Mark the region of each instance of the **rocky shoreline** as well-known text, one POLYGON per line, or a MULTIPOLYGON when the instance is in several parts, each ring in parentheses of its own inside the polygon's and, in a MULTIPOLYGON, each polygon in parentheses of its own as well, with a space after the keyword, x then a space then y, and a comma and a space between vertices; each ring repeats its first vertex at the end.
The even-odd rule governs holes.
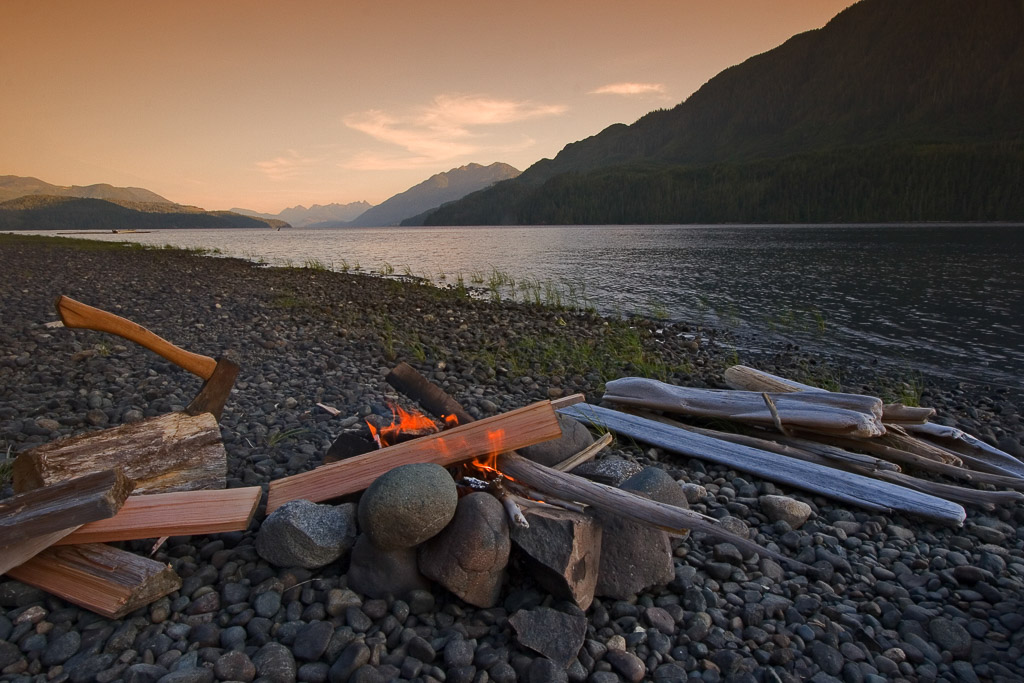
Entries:
MULTIPOLYGON (((0 579, 0 681, 420 680, 455 681, 703 681, 1019 680, 1024 678, 1024 511, 1019 506, 985 513, 970 509, 963 529, 945 528, 896 515, 887 517, 832 503, 695 460, 673 458, 655 449, 622 446, 606 454, 660 467, 689 487, 694 509, 716 517, 733 516, 750 527, 751 537, 796 558, 832 568, 829 580, 793 574, 776 564, 716 554, 714 545, 692 538, 675 545, 675 579, 630 601, 596 600, 586 612, 552 600, 526 576, 512 572, 502 605, 476 609, 438 588, 397 599, 371 599, 349 590, 345 568, 336 564, 316 571, 272 567, 255 552, 255 531, 172 539, 156 553, 185 579, 181 590, 118 621, 107 620, 16 582, 0 579), (565 669, 524 646, 509 623, 513 615, 546 606, 585 623, 585 645, 565 669), (799 530, 768 521, 756 501, 779 492, 809 503, 814 513, 799 530)), ((199 380, 144 350, 104 334, 45 328, 55 317, 52 301, 60 293, 131 318, 193 352, 232 356, 243 368, 221 423, 229 461, 228 486, 257 485, 317 466, 336 433, 396 396, 383 377, 401 359, 442 385, 478 418, 542 399, 580 391, 596 402, 603 382, 616 376, 654 373, 690 386, 720 386, 723 367, 738 361, 803 381, 839 375, 845 390, 892 396, 901 391, 885 378, 786 348, 755 358, 738 356, 727 334, 704 329, 480 300, 419 284, 312 269, 274 268, 176 250, 152 250, 83 241, 0 234, 0 452, 10 455, 52 439, 181 409, 199 389, 199 380), (319 402, 340 410, 337 418, 316 407, 319 402)), ((916 389, 922 404, 937 407, 941 422, 956 425, 1019 457, 1024 453, 1020 397, 1005 389, 928 381, 916 389)))

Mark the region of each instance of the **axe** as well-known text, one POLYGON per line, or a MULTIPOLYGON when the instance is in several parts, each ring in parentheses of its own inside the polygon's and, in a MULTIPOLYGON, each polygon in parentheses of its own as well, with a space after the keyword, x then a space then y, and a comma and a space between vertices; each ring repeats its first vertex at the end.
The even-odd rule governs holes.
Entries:
POLYGON ((200 392, 185 409, 186 414, 193 416, 206 412, 210 413, 219 421, 225 403, 232 388, 239 369, 238 365, 223 357, 217 359, 187 351, 171 343, 138 324, 116 315, 90 306, 65 296, 59 296, 54 304, 65 327, 93 330, 110 333, 141 345, 169 361, 205 380, 200 392))

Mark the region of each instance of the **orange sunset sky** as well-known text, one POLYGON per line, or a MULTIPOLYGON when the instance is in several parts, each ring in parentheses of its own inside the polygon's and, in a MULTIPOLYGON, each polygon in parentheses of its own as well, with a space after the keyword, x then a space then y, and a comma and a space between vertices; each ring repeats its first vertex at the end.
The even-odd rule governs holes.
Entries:
POLYGON ((631 123, 648 111, 677 105, 722 69, 777 46, 796 33, 820 27, 853 0, 561 0, 405 2, 341 0, 319 2, 78 0, 3 0, 0 4, 0 175, 32 176, 61 185, 101 183, 144 187, 175 201, 214 210, 240 207, 275 213, 288 206, 360 201, 377 203, 437 173, 468 163, 506 162, 521 169, 617 122, 631 123))

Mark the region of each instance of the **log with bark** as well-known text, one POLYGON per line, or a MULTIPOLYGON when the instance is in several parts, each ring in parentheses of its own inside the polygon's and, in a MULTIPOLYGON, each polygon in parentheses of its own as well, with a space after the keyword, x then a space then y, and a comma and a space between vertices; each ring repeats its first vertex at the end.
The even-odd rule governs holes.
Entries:
POLYGON ((0 502, 0 574, 27 561, 46 548, 71 534, 82 524, 111 517, 117 513, 132 490, 132 485, 119 470, 104 470, 36 490, 16 495, 0 502))
POLYGON ((677 386, 646 378, 630 377, 607 382, 603 399, 607 402, 700 417, 723 418, 751 424, 772 425, 779 421, 788 429, 798 429, 827 434, 837 434, 870 437, 886 433, 881 421, 882 404, 880 399, 853 394, 836 394, 828 392, 771 393, 767 402, 761 392, 700 389, 677 386))
POLYGON ((851 473, 840 476, 832 468, 794 460, 738 444, 732 444, 606 408, 588 405, 570 407, 558 411, 581 421, 687 456, 707 460, 755 474, 764 478, 873 510, 894 510, 922 516, 945 523, 958 525, 963 523, 966 513, 961 505, 886 482, 876 481, 851 473))
POLYGON ((362 491, 381 475, 397 466, 413 463, 432 463, 449 466, 502 451, 524 447, 562 436, 551 401, 543 401, 477 422, 469 423, 441 432, 319 467, 313 470, 270 482, 267 507, 268 514, 288 501, 300 498, 318 502, 362 491))
POLYGON ((223 489, 226 484, 226 455, 217 421, 211 413, 201 413, 194 416, 176 412, 134 423, 54 441, 23 452, 15 460, 13 466, 13 483, 15 492, 24 492, 104 469, 121 468, 135 486, 135 493, 149 493, 206 489, 223 489))
POLYGON ((169 565, 103 544, 85 544, 48 548, 28 561, 8 571, 8 576, 24 583, 41 589, 111 619, 117 619, 180 588, 181 580, 169 565))

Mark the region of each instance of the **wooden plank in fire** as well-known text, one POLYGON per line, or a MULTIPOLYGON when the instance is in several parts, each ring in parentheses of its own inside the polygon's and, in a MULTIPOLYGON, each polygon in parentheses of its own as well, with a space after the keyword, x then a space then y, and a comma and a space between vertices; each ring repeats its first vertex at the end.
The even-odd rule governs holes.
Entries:
POLYGON ((542 401, 513 411, 337 462, 322 466, 311 471, 276 480, 270 483, 267 507, 268 514, 290 500, 303 499, 318 502, 364 490, 382 474, 401 465, 416 463, 435 463, 446 467, 487 455, 513 450, 560 437, 561 431, 551 401, 542 401))

